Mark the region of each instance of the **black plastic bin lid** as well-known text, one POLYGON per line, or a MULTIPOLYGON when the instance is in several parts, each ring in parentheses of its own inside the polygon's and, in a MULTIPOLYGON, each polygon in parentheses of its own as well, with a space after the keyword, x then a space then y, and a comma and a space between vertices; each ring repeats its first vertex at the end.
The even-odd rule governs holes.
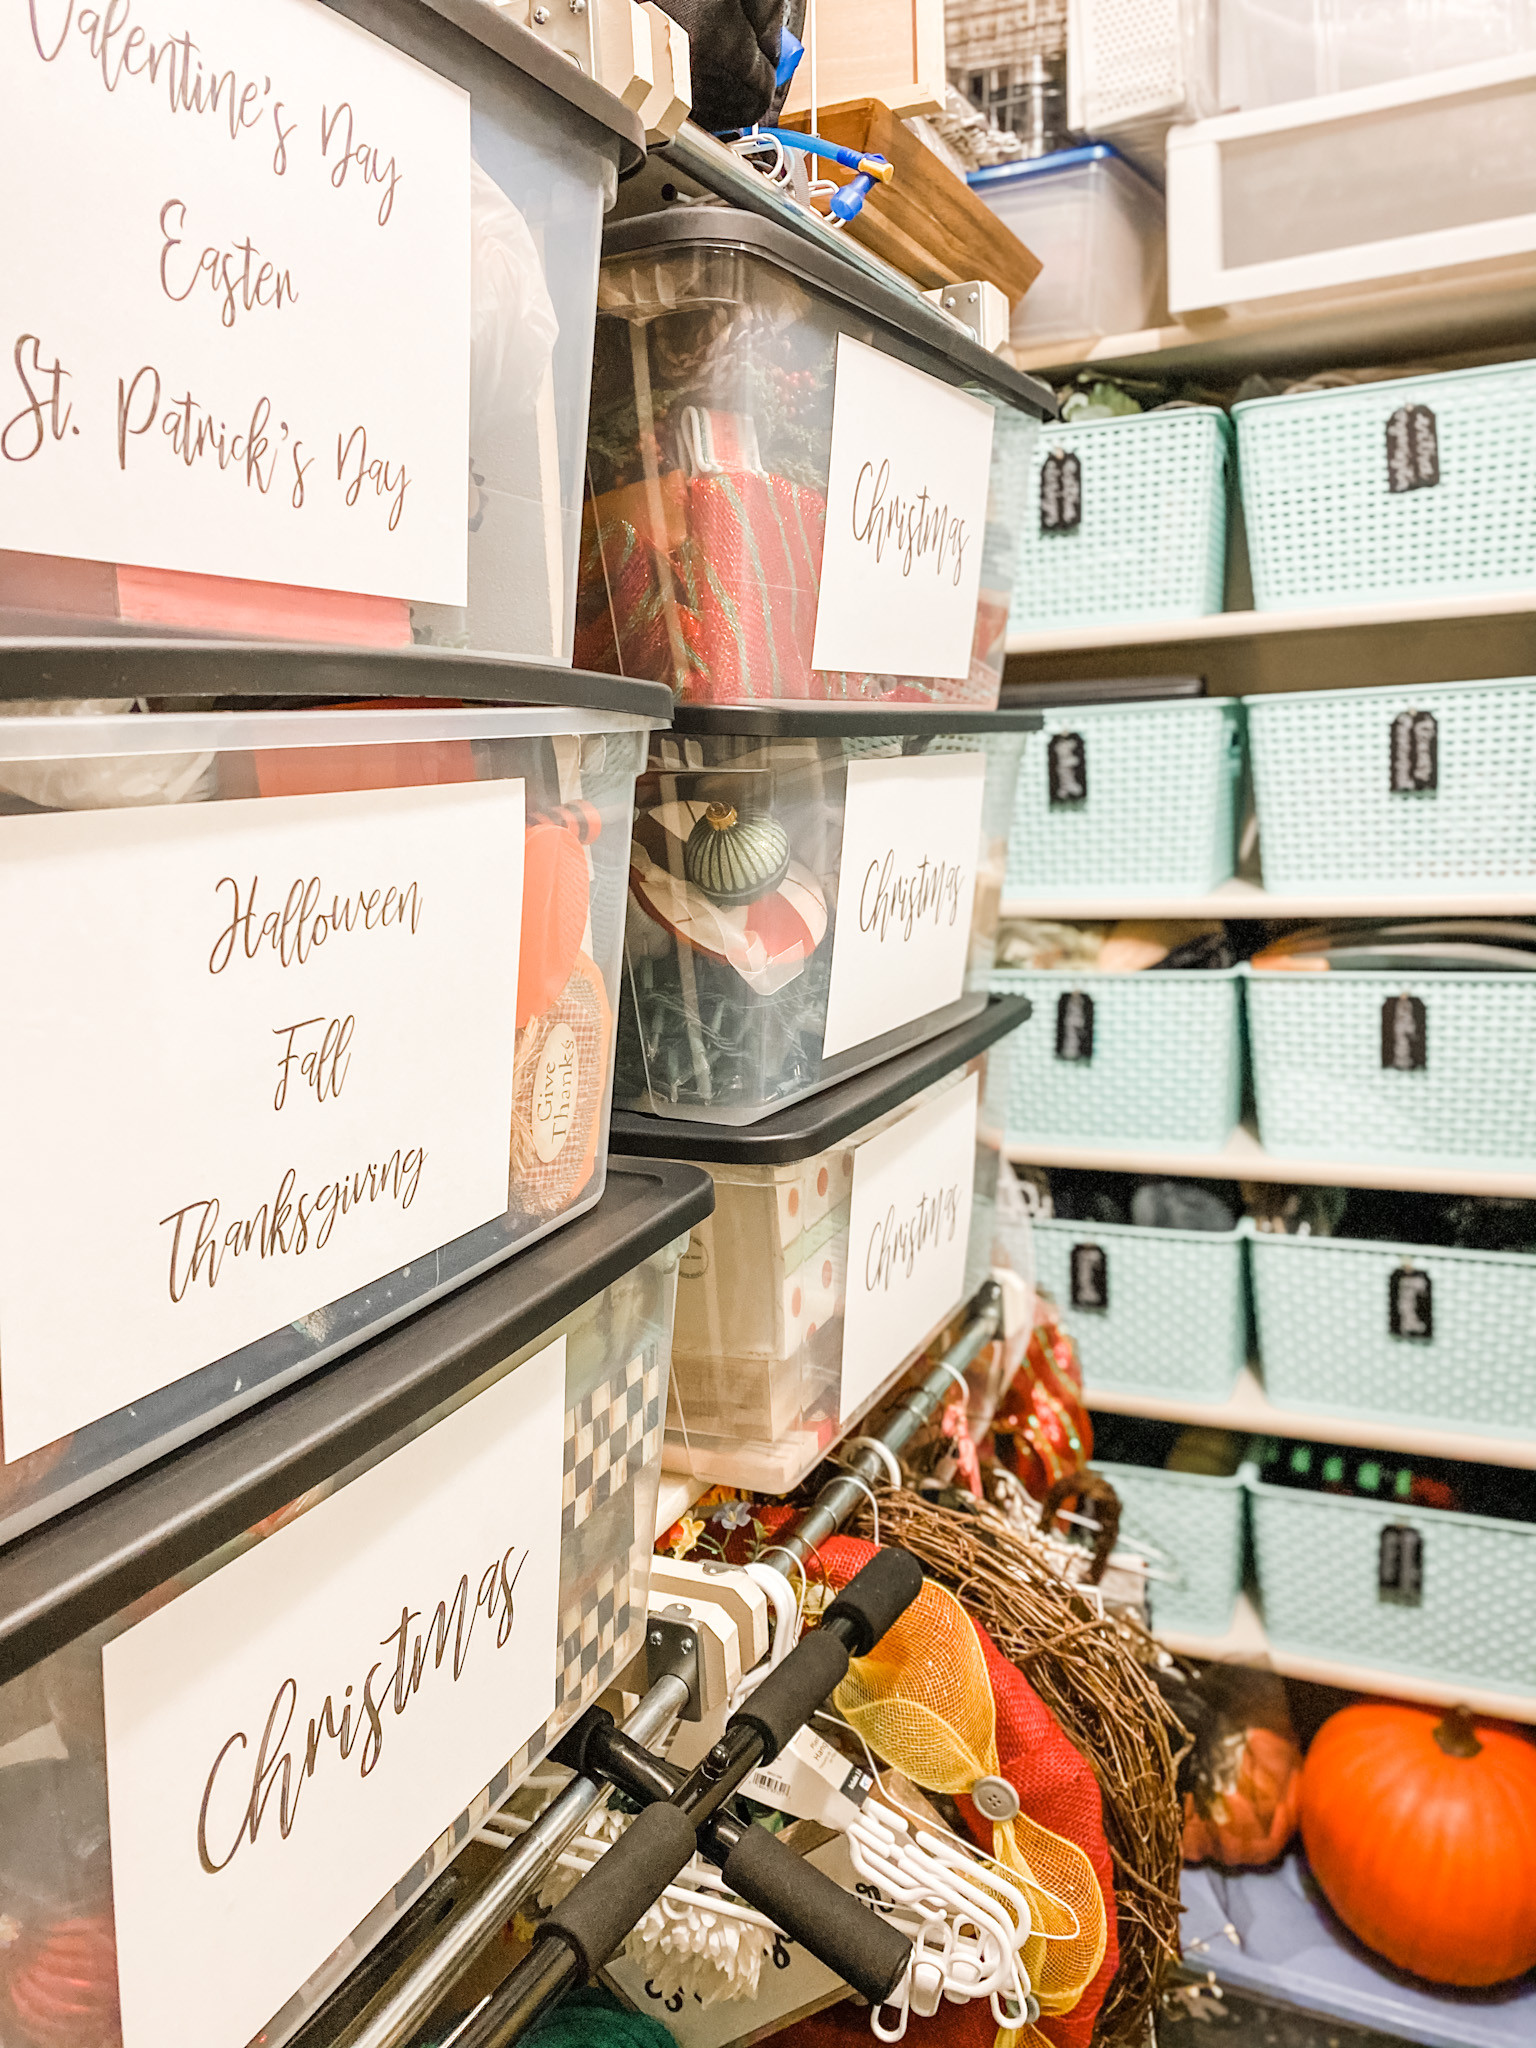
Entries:
POLYGON ((109 632, 50 637, 39 615, 0 610, 0 622, 20 629, 12 636, 0 631, 0 700, 133 697, 310 700, 442 700, 520 706, 551 706, 634 715, 663 725, 671 720, 674 699, 667 685, 508 657, 425 646, 384 649, 174 634, 160 627, 140 635, 112 620, 109 632))
POLYGON ((613 1153, 700 1163, 770 1166, 797 1162, 831 1147, 964 1064, 1031 1018, 1033 1004, 1027 996, 993 997, 976 1016, 940 1035, 747 1126, 728 1126, 701 1120, 664 1118, 642 1112, 614 1111, 610 1141, 613 1153))
POLYGON ((707 1174, 676 1163, 611 1161, 603 1199, 584 1216, 330 1367, 82 1506, 0 1549, 0 1684, 81 1635, 408 1427, 711 1213, 715 1191, 707 1174))
POLYGON ((925 742, 950 733, 1026 733, 1040 729, 1043 722, 1040 712, 1008 705, 990 709, 882 702, 762 700, 728 705, 676 704, 671 723, 677 732, 704 735, 794 739, 897 736, 925 742))
POLYGON ((603 258, 701 248, 721 248, 756 255, 863 314, 919 350, 930 373, 981 386, 1010 405, 1043 421, 1057 418, 1058 408, 1051 386, 1015 368, 986 349, 935 306, 904 286, 894 273, 889 284, 840 257, 820 233, 797 233, 790 226, 732 206, 680 206, 610 224, 603 235, 603 258))

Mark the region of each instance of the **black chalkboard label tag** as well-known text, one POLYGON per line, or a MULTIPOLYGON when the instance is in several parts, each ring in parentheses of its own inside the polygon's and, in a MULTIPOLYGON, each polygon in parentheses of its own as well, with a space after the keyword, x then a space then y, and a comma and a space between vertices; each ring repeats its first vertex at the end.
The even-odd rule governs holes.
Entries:
POLYGON ((1389 492, 1395 494, 1438 486, 1440 478, 1436 416, 1428 406, 1416 403, 1399 407, 1389 418, 1386 429, 1387 476, 1389 492))
POLYGON ((1040 479, 1040 529, 1046 533, 1075 531, 1079 527, 1082 514, 1082 482, 1080 461, 1077 454, 1057 449, 1048 454, 1042 468, 1040 479))
POLYGON ((1425 1005, 1420 998, 1406 993, 1385 998, 1381 1013, 1381 1067, 1402 1071, 1420 1070, 1427 1067, 1427 1019, 1425 1005))
POLYGON ((1394 717, 1390 728, 1389 785, 1393 794, 1436 790, 1438 786, 1438 727, 1434 714, 1427 711, 1404 710, 1394 717))
POLYGON ((1420 1607, 1423 1601, 1423 1543, 1420 1531, 1405 1525, 1388 1525, 1380 1531, 1378 1558, 1378 1597, 1380 1601, 1410 1607, 1420 1607))
POLYGON ((1088 792, 1085 740, 1077 732, 1057 732, 1050 737, 1047 750, 1049 801, 1052 806, 1073 805, 1084 802, 1088 792))
POLYGON ((1079 990, 1061 994, 1057 1003, 1055 1046, 1057 1058, 1069 1062, 1092 1061, 1094 1041, 1094 1003, 1091 997, 1079 990))
POLYGON ((1109 1304, 1106 1254, 1101 1246, 1091 1243, 1083 1243, 1072 1246, 1070 1257, 1070 1284, 1071 1306, 1081 1309, 1106 1310, 1109 1304))
POLYGON ((1389 1332, 1397 1338, 1427 1341, 1433 1339, 1433 1289, 1430 1275, 1421 1270, 1405 1266, 1391 1273, 1389 1284, 1389 1332))

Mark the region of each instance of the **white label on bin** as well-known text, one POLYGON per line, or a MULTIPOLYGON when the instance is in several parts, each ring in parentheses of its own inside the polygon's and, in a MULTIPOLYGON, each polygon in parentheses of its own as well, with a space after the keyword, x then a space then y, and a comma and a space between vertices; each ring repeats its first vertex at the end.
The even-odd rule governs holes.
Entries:
POLYGON ((66 0, 32 0, 0 11, 0 188, 11 194, 0 277, 0 549, 462 605, 466 592, 469 371, 469 95, 316 1, 120 0, 88 9, 66 0))
POLYGON ((987 402, 953 388, 843 333, 838 339, 824 547, 812 662, 817 670, 959 680, 969 676, 986 526, 994 414, 987 402))
POLYGON ((8 998, 0 1008, 0 1105, 7 1169, 0 1177, 0 1396, 6 1459, 18 1458, 320 1308, 506 1212, 524 835, 524 785, 507 781, 0 818, 0 940, 8 998))
POLYGON ((980 1077, 973 1073, 855 1150, 851 1200, 840 1410, 843 1419, 858 1411, 962 1300, 972 1204, 980 1077))
POLYGON ((432 1428, 102 1648, 112 1876, 124 2048, 243 2048, 554 1712, 565 1379, 563 1336, 432 1428))
POLYGON ((823 1051, 829 1059, 958 1000, 963 993, 981 838, 985 761, 980 753, 856 761, 848 765, 845 814, 823 1051))

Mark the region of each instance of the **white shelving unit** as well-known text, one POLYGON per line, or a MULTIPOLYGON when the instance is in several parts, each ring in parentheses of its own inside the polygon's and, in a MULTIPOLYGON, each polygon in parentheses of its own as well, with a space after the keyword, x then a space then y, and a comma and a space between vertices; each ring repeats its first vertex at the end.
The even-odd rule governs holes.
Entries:
POLYGON ((1364 1419, 1275 1406, 1270 1400, 1257 1373, 1251 1365, 1243 1370, 1228 1401, 1216 1403, 1090 1387, 1084 1392, 1088 1407, 1103 1412, 1226 1429, 1241 1434, 1299 1437, 1317 1441, 1363 1446, 1413 1455, 1460 1459, 1523 1469, 1536 1469, 1536 1439, 1515 1439, 1377 1419, 1364 1419))
POLYGON ((1154 1630, 1169 1649, 1194 1657, 1271 1669, 1284 1676, 1349 1690, 1443 1706, 1461 1704, 1472 1711, 1536 1724, 1536 1695, 1523 1696, 1395 1673, 1375 1667, 1294 1654, 1270 1644, 1260 1613, 1246 1592, 1240 1596, 1230 1629, 1221 1637, 1197 1636, 1174 1630, 1154 1630))
POLYGON ((1356 892, 1320 893, 1270 891, 1258 882, 1235 878, 1204 895, 1100 893, 1091 894, 1062 891, 1003 900, 1001 916, 1071 921, 1116 919, 1121 917, 1253 920, 1320 919, 1339 917, 1515 917, 1536 915, 1536 884, 1523 891, 1466 891, 1440 896, 1356 892))

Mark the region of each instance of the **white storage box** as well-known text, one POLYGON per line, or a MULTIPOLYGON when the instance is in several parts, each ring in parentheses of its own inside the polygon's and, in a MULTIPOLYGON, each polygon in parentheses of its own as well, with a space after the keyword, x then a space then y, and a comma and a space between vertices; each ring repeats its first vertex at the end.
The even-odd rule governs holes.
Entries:
POLYGON ((1403 0, 1220 0, 1218 25, 1220 105, 1225 112, 1243 111, 1376 85, 1536 48, 1536 6, 1529 0, 1403 0))
POLYGON ((1167 147, 1169 306, 1175 315, 1218 307, 1265 306, 1276 300, 1359 296, 1364 288, 1393 279, 1468 281, 1507 271, 1526 275, 1536 243, 1536 52, 1256 112, 1221 117, 1171 132, 1167 147))
POLYGON ((1109 139, 1152 175, 1161 178, 1164 138, 1172 122, 1197 120, 1217 112, 1217 0, 1068 0, 1067 122, 1071 131, 1109 139))
POLYGON ((1096 142, 1024 162, 984 168, 970 174, 968 182, 994 213, 1042 259, 1042 273, 1013 311, 1009 338, 1012 348, 1034 350, 1053 344, 1140 331, 1160 322, 1166 292, 1162 195, 1106 143, 1096 142))
POLYGON ((600 233, 619 175, 644 156, 637 115, 510 16, 480 0, 288 0, 278 9, 185 0, 174 21, 10 10, 0 31, 0 184, 32 195, 5 248, 10 350, 23 346, 36 408, 8 369, 6 486, 0 497, 0 632, 173 630, 380 647, 419 643, 570 662, 600 233), (133 45, 175 32, 192 36, 188 90, 225 95, 229 110, 182 115, 133 45))
POLYGON ((665 1464, 709 1481, 780 1495, 798 1484, 873 1407, 987 1276, 992 1260, 997 1152, 980 1131, 987 1048, 1030 1016, 1027 1000, 992 1002, 982 1016, 745 1131, 617 1113, 612 1137, 616 1151, 660 1154, 703 1166, 715 1181, 715 1212, 696 1227, 680 1270, 673 1380, 667 1419, 665 1464))
MULTIPOLYGON (((7 1173, 0 1187, 1 1541, 210 1428, 477 1275, 597 1201, 603 1185, 633 793, 652 719, 638 710, 658 693, 561 669, 500 666, 498 687, 545 694, 525 708, 171 712, 0 716, 0 939, 8 996, 0 1018, 7 1173)), ((194 689, 209 673, 160 649, 160 687, 194 689)), ((395 682, 413 665, 385 657, 367 665, 395 682)))
POLYGON ((600 1206, 561 1247, 543 1246, 298 1390, 5 1551, 0 1561, 0 1911, 7 1941, 0 1981, 0 2038, 21 2048, 116 2048, 171 2041, 221 2048, 282 2044, 381 1939, 585 1706, 621 1674, 643 1645, 678 1254, 711 1199, 707 1177, 678 1166, 619 1167, 600 1206))

